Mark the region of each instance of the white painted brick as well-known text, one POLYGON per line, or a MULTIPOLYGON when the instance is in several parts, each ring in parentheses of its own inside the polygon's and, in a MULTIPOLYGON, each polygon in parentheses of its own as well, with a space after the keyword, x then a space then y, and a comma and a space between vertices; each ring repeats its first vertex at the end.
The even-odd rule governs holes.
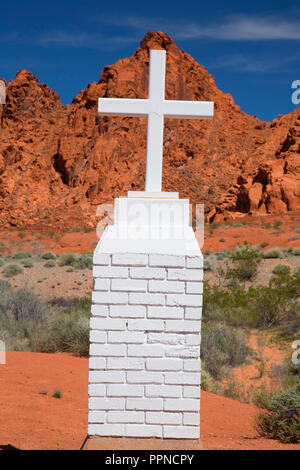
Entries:
POLYGON ((185 439, 189 438, 198 439, 200 436, 200 430, 199 426, 169 426, 167 425, 163 427, 163 437, 166 438, 170 438, 185 439))
POLYGON ((117 423, 119 424, 89 424, 88 427, 88 435, 107 436, 124 436, 125 430, 125 424, 121 424, 117 423))
POLYGON ((146 367, 148 370, 169 371, 178 371, 182 370, 183 366, 183 364, 182 360, 178 359, 170 359, 164 358, 162 359, 147 359, 146 362, 146 367))
POLYGON ((112 332, 108 332, 108 342, 111 343, 124 343, 128 344, 133 343, 142 343, 146 340, 146 336, 143 332, 127 331, 110 331, 112 332))
POLYGON ((185 360, 184 361, 184 371, 200 371, 201 365, 201 361, 199 360, 187 359, 185 360))
POLYGON ((166 320, 166 329, 165 327, 166 332, 200 332, 201 326, 201 322, 199 321, 187 320, 166 320))
POLYGON ((128 302, 128 293, 113 292, 107 292, 93 291, 92 296, 92 301, 96 303, 103 304, 127 304, 128 302))
POLYGON ((106 278, 104 279, 111 278, 128 278, 128 269, 127 267, 107 266, 95 266, 94 264, 93 271, 93 277, 96 278, 106 278))
POLYGON ((109 370, 99 371, 95 371, 91 370, 90 372, 89 370, 89 383, 124 383, 125 379, 125 372, 123 371, 113 371, 109 370))
POLYGON ((141 305, 111 305, 110 308, 110 315, 111 317, 115 317, 138 318, 144 318, 146 315, 146 307, 141 305))
POLYGON ((108 291, 110 286, 110 280, 108 279, 96 278, 95 277, 94 282, 93 290, 98 291, 108 291))
POLYGON ((107 369, 131 370, 140 370, 144 369, 144 359, 140 358, 131 358, 125 357, 127 358, 115 357, 108 357, 107 360, 107 369))
POLYGON ((203 277, 203 272, 202 270, 192 269, 173 269, 171 268, 166 271, 168 271, 167 278, 168 280, 189 281, 202 281, 203 277))
POLYGON ((200 400, 198 399, 177 399, 167 398, 164 403, 164 410, 167 411, 199 411, 200 407, 200 400))
POLYGON ((162 267, 168 266, 173 267, 184 267, 185 263, 185 261, 184 256, 171 255, 155 254, 150 254, 149 257, 149 266, 162 267))
POLYGON ((192 268, 196 269, 199 268, 203 268, 203 257, 202 255, 200 256, 186 257, 186 267, 188 268, 192 268))
POLYGON ((92 410, 124 410, 125 406, 125 398, 96 398, 93 397, 89 398, 89 409, 92 410))
POLYGON ((150 318, 172 319, 184 318, 183 317, 184 313, 184 309, 181 307, 171 307, 165 306, 161 307, 155 306, 149 306, 148 309, 147 317, 150 318))
POLYGON ((90 342, 99 343, 105 343, 107 340, 107 333, 99 330, 91 330, 90 333, 90 342))
POLYGON ((200 335, 199 333, 197 334, 187 334, 186 337, 186 345, 189 346, 195 346, 200 345, 200 335))
POLYGON ((92 304, 91 309, 91 314, 94 316, 104 317, 108 316, 108 307, 104 305, 94 304, 92 304))
POLYGON ((165 375, 165 383, 167 384, 171 384, 192 385, 196 385, 200 384, 200 373, 192 372, 186 372, 182 373, 178 372, 174 373, 175 372, 166 372, 165 375))
POLYGON ((186 359, 189 358, 198 358, 200 355, 200 349, 198 345, 198 347, 194 347, 190 346, 191 347, 176 347, 168 348, 165 353, 166 357, 174 357, 186 359))
POLYGON ((193 425, 200 426, 200 417, 199 413, 195 412, 197 413, 183 413, 183 424, 186 425, 193 425))
POLYGON ((88 422, 91 423, 104 423, 105 421, 105 412, 103 411, 90 411, 88 417, 88 422))
POLYGON ((200 320, 202 316, 202 295, 199 300, 201 300, 201 302, 199 302, 199 306, 194 308, 195 307, 186 307, 185 310, 185 319, 200 320))
POLYGON ((126 409, 129 410, 149 410, 158 411, 163 410, 163 399, 161 398, 127 398, 126 401, 126 409))
POLYGON ((146 396, 149 397, 176 398, 180 398, 182 395, 182 386, 174 385, 147 385, 146 388, 146 396))
POLYGON ((126 429, 124 434, 128 437, 158 437, 158 438, 162 437, 162 426, 158 425, 144 425, 127 424, 129 425, 125 425, 126 429))
POLYGON ((88 392, 89 396, 94 397, 102 397, 106 396, 106 386, 102 384, 89 384, 88 388, 88 392))
POLYGON ((94 253, 93 260, 93 264, 96 265, 109 265, 110 263, 110 254, 100 253, 94 253))
POLYGON ((131 278, 140 279, 165 279, 166 273, 165 269, 161 268, 154 268, 132 267, 134 268, 130 268, 130 276, 131 278))
POLYGON ((187 282, 186 285, 186 293, 191 294, 202 294, 203 292, 203 283, 201 282, 187 282))
POLYGON ((149 292, 173 293, 183 293, 184 291, 184 282, 178 281, 168 281, 150 280, 149 282, 149 286, 148 288, 149 292))
POLYGON ((146 412, 146 423, 153 424, 170 424, 177 425, 182 424, 182 413, 178 413, 158 412, 146 412))
POLYGON ((126 352, 126 345, 116 344, 103 344, 93 343, 91 344, 90 345, 90 355, 93 356, 125 356, 126 352))
POLYGON ((128 351, 127 353, 129 357, 131 356, 138 357, 162 357, 164 354, 164 349, 162 345, 153 345, 155 344, 148 345, 150 344, 139 345, 129 344, 128 347, 128 351))
POLYGON ((144 412, 142 411, 108 411, 108 422, 111 423, 143 423, 144 421, 144 412))
POLYGON ((111 282, 111 290, 113 291, 140 292, 146 292, 147 288, 147 282, 149 282, 145 280, 123 279, 112 279, 111 282))
POLYGON ((147 342, 150 344, 157 343, 169 345, 178 345, 182 344, 183 346, 185 339, 185 335, 181 334, 167 333, 148 333, 148 335, 147 342))
POLYGON ((144 394, 144 388, 142 385, 130 384, 131 385, 125 384, 120 384, 116 385, 108 385, 107 388, 107 396, 118 397, 116 396, 125 397, 142 397, 144 394))
POLYGON ((89 368, 91 369, 95 369, 99 370, 100 369, 105 369, 106 367, 106 359, 102 357, 90 357, 89 360, 89 368))
POLYGON ((184 386, 183 389, 183 394, 184 398, 200 398, 200 385, 198 386, 184 386))
POLYGON ((201 296, 199 295, 187 294, 167 294, 167 305, 174 306, 199 306, 201 298, 201 296))
POLYGON ((106 330, 117 330, 121 331, 126 329, 126 321, 122 319, 118 319, 104 318, 106 319, 100 318, 92 318, 90 322, 90 325, 91 329, 106 330))
POLYGON ((130 383, 144 384, 151 383, 162 384, 164 379, 163 374, 158 372, 150 372, 148 369, 147 371, 131 372, 127 372, 127 382, 130 383))
POLYGON ((146 320, 129 320, 128 323, 128 330, 149 331, 163 331, 165 327, 164 322, 165 321, 159 320, 148 320, 144 319, 146 320))
POLYGON ((143 293, 129 293, 129 304, 148 305, 164 305, 165 301, 165 297, 163 294, 143 293))
POLYGON ((112 255, 112 265, 123 265, 130 266, 128 265, 135 266, 143 266, 147 265, 148 261, 148 257, 146 254, 126 253, 116 253, 112 255))

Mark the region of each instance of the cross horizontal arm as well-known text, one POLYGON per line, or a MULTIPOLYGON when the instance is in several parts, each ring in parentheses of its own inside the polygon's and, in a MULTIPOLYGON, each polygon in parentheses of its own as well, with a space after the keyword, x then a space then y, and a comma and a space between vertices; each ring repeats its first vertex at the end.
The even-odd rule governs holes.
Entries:
POLYGON ((101 115, 117 115, 136 116, 134 117, 149 115, 149 99, 130 99, 108 98, 98 98, 98 113, 101 115))
POLYGON ((165 100, 163 107, 165 117, 187 119, 208 119, 213 118, 214 106, 214 102, 207 102, 201 101, 197 102, 187 101, 179 101, 165 100))

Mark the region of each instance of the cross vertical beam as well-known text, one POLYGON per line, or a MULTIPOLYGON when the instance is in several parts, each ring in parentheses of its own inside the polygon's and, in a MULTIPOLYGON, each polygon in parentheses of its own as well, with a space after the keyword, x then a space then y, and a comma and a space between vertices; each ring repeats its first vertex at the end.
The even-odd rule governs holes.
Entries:
POLYGON ((160 192, 162 188, 162 171, 163 149, 164 121, 164 116, 161 104, 165 99, 165 78, 166 56, 166 52, 161 50, 150 50, 150 56, 149 79, 149 84, 148 99, 151 104, 148 116, 147 137, 147 150, 146 167, 145 192, 160 192))

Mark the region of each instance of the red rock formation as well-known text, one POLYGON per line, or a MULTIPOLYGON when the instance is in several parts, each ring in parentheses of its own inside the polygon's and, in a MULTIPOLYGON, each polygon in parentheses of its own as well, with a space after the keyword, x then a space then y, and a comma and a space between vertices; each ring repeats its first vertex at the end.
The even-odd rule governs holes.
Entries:
POLYGON ((97 99, 102 96, 140 98, 147 98, 149 57, 149 48, 163 48, 167 50, 166 99, 209 100, 215 101, 215 118, 211 121, 165 119, 163 191, 180 191, 181 197, 189 197, 192 202, 204 203, 209 218, 228 218, 248 212, 280 212, 299 208, 299 109, 270 123, 260 120, 241 111, 231 97, 218 89, 212 76, 174 43, 166 34, 149 32, 133 55, 103 69, 100 80, 91 84, 77 95, 70 105, 62 105, 57 94, 39 82, 30 72, 23 70, 7 85, 7 103, 0 108, 0 223, 5 226, 11 225, 67 227, 96 224, 96 206, 103 202, 111 202, 114 197, 126 194, 127 190, 144 190, 146 143, 146 120, 141 118, 99 117, 97 113, 97 99))

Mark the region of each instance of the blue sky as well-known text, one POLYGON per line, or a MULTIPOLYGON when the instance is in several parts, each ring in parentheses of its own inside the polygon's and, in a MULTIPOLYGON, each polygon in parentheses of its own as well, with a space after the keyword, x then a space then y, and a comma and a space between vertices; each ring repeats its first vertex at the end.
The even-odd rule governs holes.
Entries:
POLYGON ((50 2, 16 0, 1 4, 0 23, 1 56, 0 75, 8 80, 14 78, 17 71, 25 67, 35 74, 40 81, 45 83, 58 93, 63 103, 70 103, 74 96, 89 83, 98 80, 103 67, 133 53, 148 30, 167 32, 175 41, 179 47, 189 53, 215 77, 217 85, 223 92, 230 92, 241 109, 262 119, 272 120, 278 115, 292 111, 295 107, 291 100, 291 85, 294 80, 300 80, 300 2, 272 1, 252 1, 251 6, 245 6, 239 1, 220 2, 182 1, 115 1, 108 2, 89 0, 84 1, 54 0, 50 2))

